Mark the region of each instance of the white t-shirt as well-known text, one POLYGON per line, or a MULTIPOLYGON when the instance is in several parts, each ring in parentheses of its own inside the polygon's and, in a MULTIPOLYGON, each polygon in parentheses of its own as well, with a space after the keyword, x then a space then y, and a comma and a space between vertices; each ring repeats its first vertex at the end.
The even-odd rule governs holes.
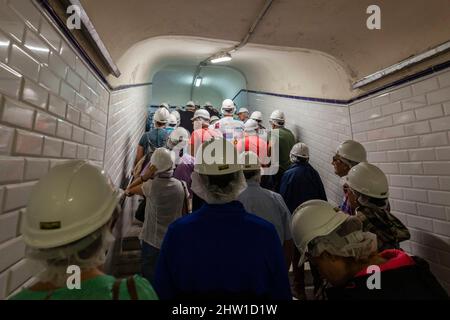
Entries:
POLYGON ((182 216, 183 207, 185 196, 185 191, 181 182, 173 177, 168 178, 156 177, 145 182, 142 186, 142 191, 146 198, 145 217, 144 224, 139 239, 142 240, 156 248, 160 248, 168 227, 171 223, 182 216))
POLYGON ((242 138, 244 129, 244 124, 242 121, 236 120, 232 117, 225 117, 221 119, 215 124, 215 129, 219 130, 222 134, 224 138, 228 141, 238 140, 242 138))

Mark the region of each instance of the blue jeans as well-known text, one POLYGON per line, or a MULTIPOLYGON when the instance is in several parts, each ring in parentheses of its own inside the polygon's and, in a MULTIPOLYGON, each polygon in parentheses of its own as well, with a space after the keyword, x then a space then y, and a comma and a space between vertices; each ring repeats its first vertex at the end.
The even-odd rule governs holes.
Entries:
POLYGON ((144 241, 141 241, 141 272, 143 277, 147 279, 151 283, 153 283, 156 266, 157 261, 159 256, 160 250, 152 246, 144 241))

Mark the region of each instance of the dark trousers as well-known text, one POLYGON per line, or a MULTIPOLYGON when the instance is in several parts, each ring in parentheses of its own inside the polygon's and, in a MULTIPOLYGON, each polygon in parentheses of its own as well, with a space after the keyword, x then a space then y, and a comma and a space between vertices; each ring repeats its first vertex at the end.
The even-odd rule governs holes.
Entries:
POLYGON ((143 277, 147 279, 151 283, 153 283, 157 261, 159 257, 160 250, 152 246, 144 241, 141 241, 141 272, 143 277))

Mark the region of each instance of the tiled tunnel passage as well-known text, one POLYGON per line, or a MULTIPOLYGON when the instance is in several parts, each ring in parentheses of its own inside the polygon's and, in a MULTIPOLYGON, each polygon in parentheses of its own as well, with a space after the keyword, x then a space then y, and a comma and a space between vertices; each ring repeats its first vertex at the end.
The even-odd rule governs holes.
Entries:
MULTIPOLYGON (((170 6, 160 1, 133 0, 134 10, 124 10, 126 1, 84 0, 79 2, 94 29, 72 30, 64 26, 65 4, 61 1, 0 0, 0 299, 6 299, 35 283, 41 268, 27 257, 21 228, 32 189, 53 167, 74 160, 86 160, 106 172, 116 187, 124 187, 134 167, 139 141, 145 131, 148 110, 165 102, 183 109, 189 99, 202 106, 208 100, 219 110, 224 99, 232 99, 236 106, 262 112, 264 125, 269 128, 269 117, 275 109, 283 111, 286 118, 286 127, 294 133, 296 139, 309 145, 310 162, 321 176, 329 203, 340 205, 343 196, 342 179, 335 174, 331 161, 340 143, 352 139, 360 142, 366 149, 369 162, 379 167, 388 178, 390 212, 408 228, 411 238, 400 245, 406 253, 424 258, 441 285, 450 293, 450 50, 450 2, 446 0, 409 1, 402 14, 392 14, 403 5, 379 0, 384 19, 381 31, 366 29, 368 1, 355 1, 353 7, 333 18, 324 1, 317 9, 303 1, 231 1, 227 4, 199 0, 189 6, 184 1, 172 1, 178 12, 172 16, 170 6), (236 48, 254 20, 257 26, 248 42, 231 53, 233 61, 222 64, 201 64, 216 53, 236 48), (432 55, 358 87, 353 86, 358 81, 425 52, 432 55), (292 10, 300 10, 298 3, 304 4, 301 10, 318 19, 327 19, 334 23, 333 34, 326 25, 320 31, 314 32, 314 21, 299 23, 292 10), (167 20, 166 25, 158 19, 149 23, 140 12, 159 11, 167 20), (219 13, 234 12, 232 28, 220 27, 223 17, 219 13), (420 24, 407 23, 409 16, 423 14, 420 24), (356 28, 361 25, 357 35, 347 29, 356 28), (187 18, 203 22, 190 23, 187 18)), ((116 242, 110 247, 106 271, 118 277, 125 277, 140 272, 140 246, 138 238, 142 225, 134 219, 139 197, 125 198, 122 213, 114 231, 116 242)), ((346 6, 340 0, 330 7, 346 6)))

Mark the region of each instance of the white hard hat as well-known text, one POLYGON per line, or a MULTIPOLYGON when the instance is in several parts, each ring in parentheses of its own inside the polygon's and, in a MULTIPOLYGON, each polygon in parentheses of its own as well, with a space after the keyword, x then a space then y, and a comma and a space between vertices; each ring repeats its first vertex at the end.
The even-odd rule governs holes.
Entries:
POLYGON ((242 153, 240 158, 243 165, 243 171, 256 171, 261 169, 260 162, 258 157, 257 154, 251 151, 247 151, 243 153, 242 153))
POLYGON ((360 143, 356 141, 352 140, 348 140, 343 142, 338 146, 336 153, 337 154, 343 158, 358 163, 367 161, 367 154, 365 149, 363 145, 360 143))
POLYGON ((251 114, 250 119, 252 119, 258 121, 262 121, 262 113, 259 111, 255 111, 251 114))
POLYGON ((176 126, 178 123, 176 116, 172 114, 170 114, 168 120, 168 125, 172 126, 176 126))
POLYGON ((235 108, 236 108, 234 104, 233 100, 229 99, 225 99, 222 104, 222 106, 221 110, 222 114, 232 114, 235 112, 235 108))
POLYGON ((290 153, 291 156, 305 158, 309 158, 309 147, 304 143, 301 142, 294 145, 291 150, 290 153))
POLYGON ((201 118, 205 120, 210 120, 210 115, 208 111, 204 109, 199 109, 195 111, 194 115, 191 120, 193 120, 197 118, 201 118))
POLYGON ((180 113, 177 111, 175 110, 171 112, 171 115, 174 115, 176 118, 178 123, 180 120, 180 113))
POLYGON ((295 209, 292 219, 291 230, 294 242, 301 254, 300 263, 304 262, 305 253, 308 249, 308 245, 313 239, 330 234, 333 231, 346 221, 348 215, 340 211, 327 202, 322 200, 311 200, 305 202, 295 209))
POLYGON ((153 166, 155 166, 157 170, 156 173, 159 173, 167 171, 173 168, 175 160, 175 156, 174 153, 167 149, 162 147, 163 148, 157 148, 153 153, 151 157, 150 162, 153 166))
POLYGON ((284 113, 280 110, 275 110, 271 113, 270 118, 270 120, 279 122, 283 122, 285 121, 285 117, 284 113))
POLYGON ((40 249, 53 248, 69 244, 85 237, 102 227, 110 220, 119 200, 119 192, 111 183, 105 172, 85 161, 78 160, 69 162, 53 167, 33 188, 24 218, 24 222, 22 226, 23 239, 28 246, 40 249))
POLYGON ((171 132, 167 140, 167 144, 169 149, 173 149, 176 146, 183 148, 188 142, 189 138, 189 133, 185 128, 179 127, 178 127, 171 132))
POLYGON ((224 175, 236 172, 242 170, 242 166, 239 162, 237 150, 231 143, 224 139, 219 138, 210 140, 202 144, 198 150, 195 158, 194 171, 200 174, 209 175, 224 175))
POLYGON ((168 111, 170 107, 168 103, 165 102, 161 104, 160 107, 161 108, 166 108, 168 111))
POLYGON ((217 116, 213 115, 210 120, 211 122, 220 120, 221 119, 217 116))
POLYGON ((186 103, 186 106, 196 107, 195 103, 192 101, 190 101, 186 103))
POLYGON ((169 111, 165 108, 159 108, 155 113, 153 117, 153 120, 157 122, 163 123, 167 123, 170 114, 169 111))
POLYGON ((244 125, 244 130, 245 132, 249 132, 257 130, 259 127, 259 125, 257 121, 252 119, 249 119, 244 125))
POLYGON ((212 107, 213 106, 211 102, 208 101, 207 103, 206 101, 204 105, 207 106, 212 107))
POLYGON ((248 109, 244 107, 242 107, 238 110, 237 114, 244 113, 249 113, 248 109))
POLYGON ((361 162, 355 166, 351 168, 351 169, 345 179, 347 185, 352 189, 362 194, 373 198, 384 199, 388 198, 389 194, 389 190, 388 181, 386 176, 381 169, 374 165, 370 164, 366 162, 361 162))

